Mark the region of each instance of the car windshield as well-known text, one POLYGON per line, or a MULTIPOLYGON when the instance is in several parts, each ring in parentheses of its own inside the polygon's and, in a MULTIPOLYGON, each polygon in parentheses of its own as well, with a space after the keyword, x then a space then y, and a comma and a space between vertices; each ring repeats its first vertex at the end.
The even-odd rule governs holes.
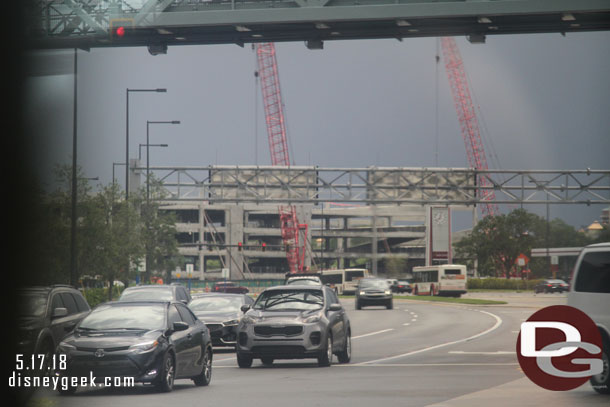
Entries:
POLYGON ((167 289, 152 289, 143 289, 125 290, 121 296, 119 300, 121 301, 130 300, 128 301, 151 300, 157 300, 168 301, 174 299, 171 290, 167 289))
POLYGON ((324 304, 323 294, 321 290, 270 290, 262 293, 258 298, 253 308, 259 310, 290 311, 294 310, 301 311, 305 311, 321 309, 324 304))
POLYGON ((384 280, 360 280, 360 288, 362 289, 371 288, 375 288, 384 289, 388 288, 388 283, 384 280))
POLYGON ((293 280, 288 280, 287 284, 290 285, 318 285, 322 284, 317 280, 313 279, 291 279, 293 280))
POLYGON ((20 316, 25 317, 40 317, 44 315, 46 311, 47 299, 47 295, 43 293, 21 292, 20 299, 21 303, 18 311, 20 316))
POLYGON ((92 331, 123 330, 154 330, 163 329, 165 325, 166 308, 164 304, 127 304, 125 305, 103 305, 93 310, 81 323, 78 328, 80 330, 92 331))
POLYGON ((220 297, 211 296, 207 297, 195 298, 189 303, 189 307, 195 312, 202 312, 223 311, 230 312, 239 310, 243 302, 240 297, 220 297))

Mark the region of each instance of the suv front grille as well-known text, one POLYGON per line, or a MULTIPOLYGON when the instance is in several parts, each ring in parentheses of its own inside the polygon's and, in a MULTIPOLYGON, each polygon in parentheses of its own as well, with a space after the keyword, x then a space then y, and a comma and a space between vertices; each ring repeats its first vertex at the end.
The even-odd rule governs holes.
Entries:
POLYGON ((257 335, 264 336, 292 336, 301 334, 303 331, 303 327, 299 325, 279 326, 262 325, 254 327, 254 331, 257 335))

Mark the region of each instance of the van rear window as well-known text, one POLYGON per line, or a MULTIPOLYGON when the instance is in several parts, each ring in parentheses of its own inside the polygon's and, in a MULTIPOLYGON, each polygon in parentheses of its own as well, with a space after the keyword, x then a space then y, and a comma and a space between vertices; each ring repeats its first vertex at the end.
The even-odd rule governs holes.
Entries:
POLYGON ((603 293, 610 293, 610 252, 591 252, 584 255, 580 268, 576 277, 575 287, 575 291, 580 292, 603 293))

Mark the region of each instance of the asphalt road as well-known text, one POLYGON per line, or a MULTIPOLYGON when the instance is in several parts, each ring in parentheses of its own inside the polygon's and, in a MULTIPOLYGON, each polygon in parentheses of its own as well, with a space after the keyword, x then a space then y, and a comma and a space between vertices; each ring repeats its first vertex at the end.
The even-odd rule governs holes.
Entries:
POLYGON ((39 389, 30 401, 30 406, 113 406, 262 406, 266 407, 293 406, 444 406, 535 406, 551 404, 555 407, 579 405, 608 405, 610 398, 596 394, 588 384, 569 392, 550 392, 537 387, 526 378, 520 369, 515 352, 516 340, 520 324, 539 308, 549 305, 565 303, 565 295, 516 295, 472 294, 477 297, 503 297, 510 304, 501 306, 476 306, 450 305, 417 301, 396 301, 393 311, 378 306, 356 311, 352 300, 343 300, 352 324, 353 354, 351 364, 335 364, 329 368, 319 368, 315 360, 278 361, 272 367, 265 367, 257 360, 250 369, 238 369, 234 353, 219 351, 215 354, 212 383, 208 388, 195 387, 190 380, 177 380, 173 393, 159 394, 151 387, 138 385, 134 388, 120 389, 89 388, 79 389, 74 396, 60 396, 49 389, 39 389))

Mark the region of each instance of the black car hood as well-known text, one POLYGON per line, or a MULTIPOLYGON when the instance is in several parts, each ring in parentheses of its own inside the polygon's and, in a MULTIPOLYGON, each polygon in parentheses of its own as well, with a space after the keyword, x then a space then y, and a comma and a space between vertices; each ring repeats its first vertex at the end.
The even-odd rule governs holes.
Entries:
POLYGON ((162 330, 148 331, 123 331, 118 330, 114 331, 94 331, 80 332, 78 331, 73 333, 62 341, 80 349, 109 348, 127 348, 132 345, 148 341, 152 341, 156 339, 162 334, 162 330))
POLYGON ((242 315, 240 311, 209 311, 203 312, 194 312, 195 314, 202 322, 207 323, 222 322, 237 319, 239 319, 242 315))

